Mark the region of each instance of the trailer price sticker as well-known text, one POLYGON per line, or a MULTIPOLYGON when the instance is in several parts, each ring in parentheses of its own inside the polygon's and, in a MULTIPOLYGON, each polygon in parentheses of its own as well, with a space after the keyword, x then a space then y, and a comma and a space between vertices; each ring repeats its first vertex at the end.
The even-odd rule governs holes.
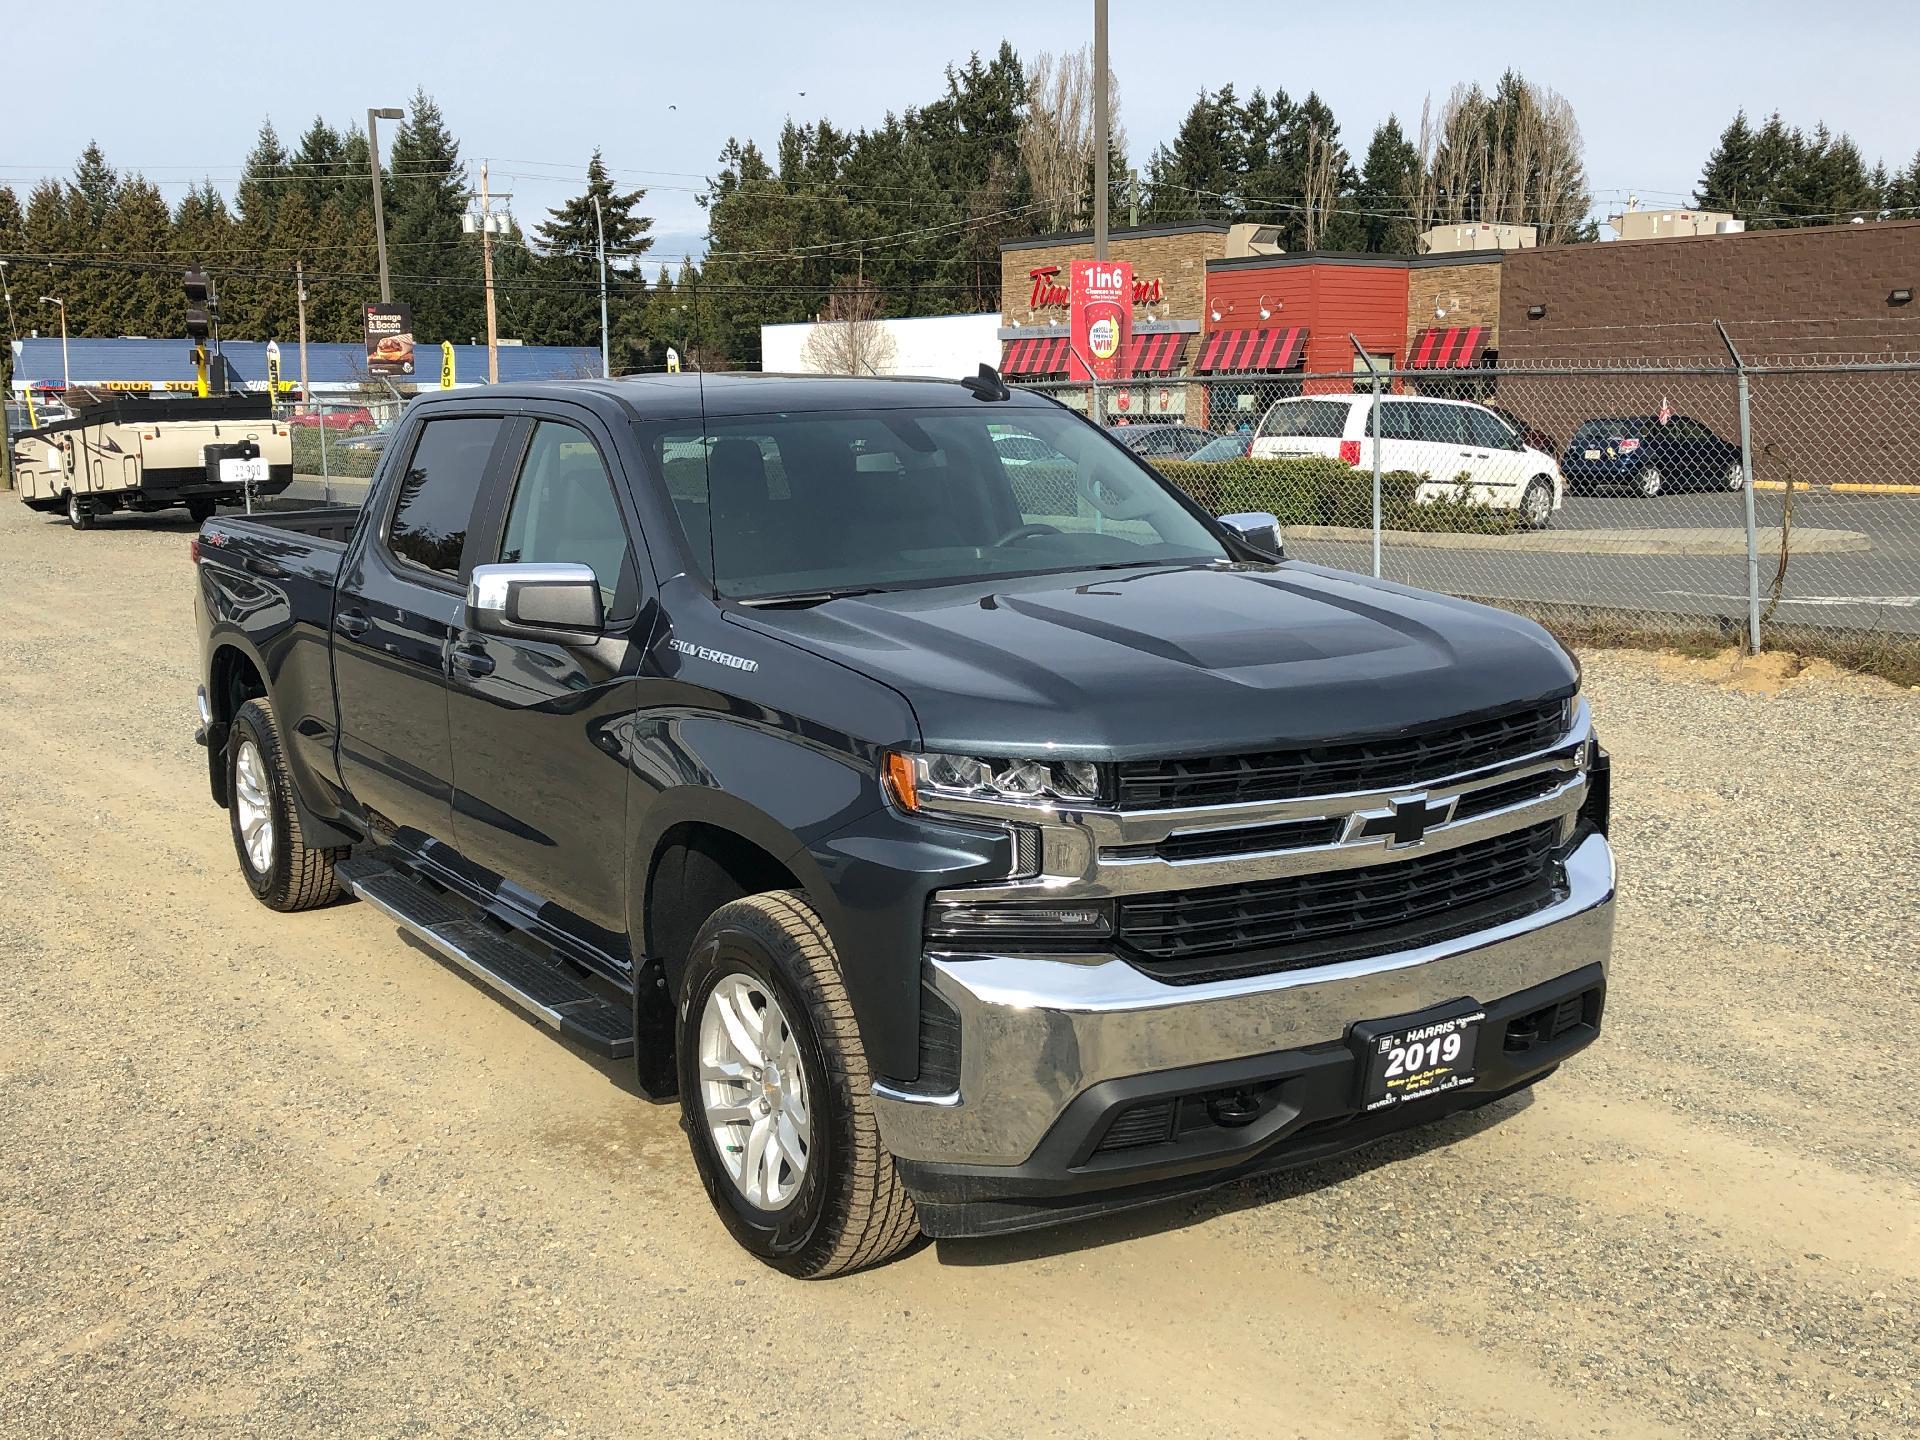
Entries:
POLYGON ((1459 1089, 1474 1083, 1477 1036, 1486 1012, 1455 1005, 1453 1015, 1433 1015, 1414 1021, 1354 1026, 1353 1040, 1366 1072, 1360 1100, 1369 1112, 1459 1089))

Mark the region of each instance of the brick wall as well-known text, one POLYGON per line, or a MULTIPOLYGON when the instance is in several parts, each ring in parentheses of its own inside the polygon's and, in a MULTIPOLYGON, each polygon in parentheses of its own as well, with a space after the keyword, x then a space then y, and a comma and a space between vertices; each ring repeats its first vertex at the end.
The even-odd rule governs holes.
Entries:
POLYGON ((1920 220, 1529 249, 1504 256, 1499 300, 1503 362, 1702 357, 1721 364, 1727 357, 1710 323, 1718 316, 1749 360, 1817 354, 1852 356, 1920 351, 1920 301, 1891 307, 1886 299, 1893 288, 1920 289, 1920 220), (1533 305, 1545 305, 1545 316, 1529 320, 1526 311, 1533 305))
MULTIPOLYGON (((1204 301, 1206 261, 1223 256, 1226 236, 1224 226, 1156 232, 1116 232, 1109 236, 1109 258, 1132 263, 1136 281, 1161 279, 1164 302, 1151 307, 1157 319, 1200 320, 1204 301)), ((1064 289, 1070 285, 1070 261, 1093 258, 1091 237, 1077 236, 1042 245, 1024 243, 1002 249, 1003 325, 1066 324, 1065 306, 1042 308, 1029 315, 1033 283, 1029 273, 1039 267, 1056 266, 1059 272, 1053 279, 1064 289)), ((1135 307, 1135 320, 1146 320, 1147 306, 1135 307)))
POLYGON ((1433 327, 1482 325, 1490 327, 1489 348, 1499 348, 1502 262, 1497 260, 1455 264, 1416 264, 1409 269, 1407 307, 1407 340, 1409 344, 1420 331, 1433 327), (1445 309, 1445 318, 1435 316, 1438 309, 1445 309))

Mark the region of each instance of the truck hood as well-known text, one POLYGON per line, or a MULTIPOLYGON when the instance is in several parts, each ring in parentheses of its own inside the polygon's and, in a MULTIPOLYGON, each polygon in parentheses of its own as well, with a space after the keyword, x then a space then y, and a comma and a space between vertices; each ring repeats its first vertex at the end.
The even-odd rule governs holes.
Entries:
POLYGON ((1063 758, 1110 760, 1282 748, 1399 731, 1571 693, 1578 678, 1568 654, 1537 625, 1509 613, 1340 571, 1288 563, 1053 575, 838 599, 807 609, 734 611, 729 619, 872 677, 899 691, 914 709, 927 749, 1009 754, 1041 748, 1063 758))

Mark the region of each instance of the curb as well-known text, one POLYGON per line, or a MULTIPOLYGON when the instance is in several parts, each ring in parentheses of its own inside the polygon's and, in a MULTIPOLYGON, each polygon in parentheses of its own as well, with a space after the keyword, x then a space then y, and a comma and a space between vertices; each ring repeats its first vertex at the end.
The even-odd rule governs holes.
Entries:
MULTIPOLYGON (((1798 494, 1827 493, 1897 495, 1920 496, 1920 484, 1857 482, 1839 482, 1828 485, 1797 485, 1793 487, 1798 494)), ((1756 479, 1753 483, 1755 490, 1784 491, 1788 488, 1786 482, 1756 479)))
MULTIPOLYGON (((1641 555, 1746 555, 1745 530, 1675 529, 1522 532, 1509 535, 1488 535, 1460 532, 1383 531, 1383 545, 1398 548, 1427 548, 1451 550, 1488 550, 1511 554, 1641 555)), ((1875 547, 1865 533, 1843 530, 1797 527, 1790 532, 1789 546, 1794 555, 1868 553, 1875 547)), ((1284 538, 1289 542, 1324 541, 1370 545, 1373 532, 1365 527, 1320 526, 1284 526, 1284 538)), ((1760 553, 1777 553, 1781 545, 1778 527, 1761 527, 1756 534, 1760 553)))

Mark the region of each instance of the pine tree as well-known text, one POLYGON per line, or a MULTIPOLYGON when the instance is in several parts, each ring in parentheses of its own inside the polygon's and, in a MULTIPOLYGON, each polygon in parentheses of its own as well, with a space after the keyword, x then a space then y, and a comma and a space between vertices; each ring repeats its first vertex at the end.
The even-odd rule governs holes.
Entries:
POLYGON ((1350 210, 1358 226, 1359 248, 1369 251, 1396 254, 1414 253, 1418 228, 1410 217, 1419 162, 1417 148, 1404 134, 1396 117, 1391 115, 1373 133, 1358 182, 1351 198, 1350 210))
POLYGON ((1217 216, 1236 212, 1231 193, 1239 184, 1237 169, 1245 150, 1238 104, 1231 84, 1211 94, 1203 90, 1188 111, 1171 143, 1157 147, 1149 160, 1146 178, 1148 219, 1157 222, 1217 216))
POLYGON ((1704 167, 1693 197, 1696 207, 1742 216, 1743 205, 1751 200, 1756 187, 1754 174, 1756 138, 1742 109, 1722 132, 1704 167))
POLYGON ((108 327, 111 333, 156 337, 178 335, 182 326, 179 274, 172 266, 172 216, 158 188, 137 173, 128 175, 117 188, 112 206, 101 227, 101 243, 107 254, 133 268, 106 272, 112 287, 108 327))
POLYGON ((617 192, 597 148, 588 163, 586 190, 549 213, 549 219, 534 229, 537 257, 531 271, 535 283, 544 287, 529 315, 534 331, 544 343, 583 345, 599 343, 598 262, 599 225, 604 227, 611 313, 628 305, 633 265, 651 245, 651 219, 636 212, 645 189, 617 192))
POLYGON ((415 334, 422 347, 450 339, 460 343, 485 330, 478 245, 462 231, 461 217, 467 210, 469 187, 457 144, 435 102, 420 88, 410 102, 408 117, 397 130, 391 152, 392 197, 386 210, 387 238, 395 299, 411 303, 415 334))
POLYGON ((317 115, 302 136, 287 164, 294 178, 289 188, 300 193, 311 211, 316 214, 347 188, 342 134, 322 118, 317 115))
POLYGON ((72 189, 85 199, 90 223, 95 228, 103 224, 116 196, 119 185, 117 173, 107 162, 97 142, 90 141, 76 164, 72 189))

